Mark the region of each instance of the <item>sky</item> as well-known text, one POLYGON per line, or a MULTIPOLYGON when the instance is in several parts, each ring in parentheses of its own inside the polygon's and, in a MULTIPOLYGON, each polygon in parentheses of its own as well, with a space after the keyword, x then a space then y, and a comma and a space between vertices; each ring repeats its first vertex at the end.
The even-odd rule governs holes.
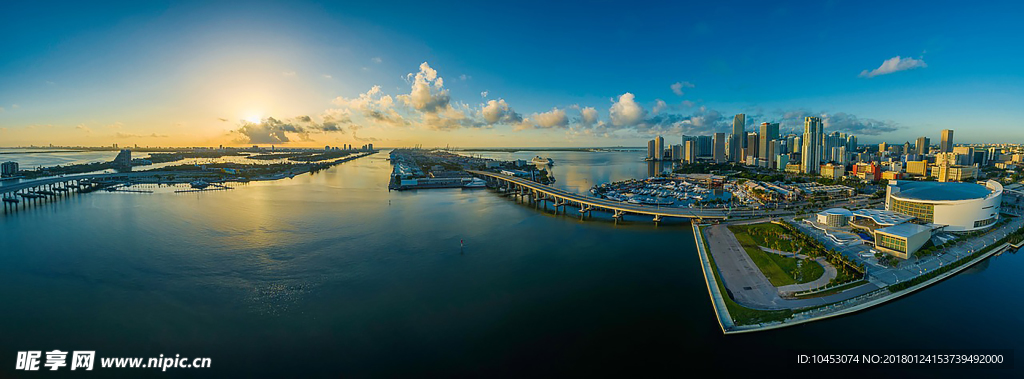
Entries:
POLYGON ((780 122, 784 133, 802 130, 804 116, 822 116, 827 130, 857 134, 861 143, 913 141, 922 135, 938 142, 941 129, 953 129, 956 143, 1024 142, 1024 27, 1022 2, 864 1, 750 2, 431 2, 160 2, 6 2, 0 17, 0 145, 245 146, 254 144, 299 147, 335 145, 494 147, 642 146, 657 134, 676 144, 682 136, 729 131, 735 113, 745 113, 749 131, 762 122, 780 122))

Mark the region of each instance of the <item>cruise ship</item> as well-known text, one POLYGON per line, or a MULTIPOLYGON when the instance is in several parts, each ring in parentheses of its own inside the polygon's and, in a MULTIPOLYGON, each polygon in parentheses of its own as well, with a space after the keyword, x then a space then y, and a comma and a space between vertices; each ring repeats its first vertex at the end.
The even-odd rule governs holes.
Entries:
POLYGON ((549 165, 554 165, 553 159, 549 158, 543 158, 539 156, 535 156, 532 160, 532 163, 536 164, 549 165))

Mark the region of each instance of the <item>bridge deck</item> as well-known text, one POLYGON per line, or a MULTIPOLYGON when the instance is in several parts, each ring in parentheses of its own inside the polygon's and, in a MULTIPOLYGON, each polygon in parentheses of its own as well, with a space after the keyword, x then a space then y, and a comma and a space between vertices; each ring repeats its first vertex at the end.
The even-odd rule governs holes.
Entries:
POLYGON ((722 219, 739 216, 754 216, 756 211, 748 210, 742 210, 730 211, 722 208, 706 209, 683 208, 667 206, 662 207, 656 206, 648 206, 586 196, 578 194, 525 179, 492 172, 471 170, 466 171, 472 174, 505 181, 519 185, 540 193, 573 203, 596 208, 630 213, 664 217, 673 217, 711 219, 722 219))

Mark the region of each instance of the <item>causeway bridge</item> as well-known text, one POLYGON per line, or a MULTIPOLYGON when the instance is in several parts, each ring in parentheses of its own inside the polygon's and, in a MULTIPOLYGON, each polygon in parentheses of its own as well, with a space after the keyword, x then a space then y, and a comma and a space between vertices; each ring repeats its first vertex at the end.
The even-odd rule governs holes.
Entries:
POLYGON ((587 196, 552 187, 530 180, 489 171, 466 170, 471 174, 487 181, 489 185, 517 197, 521 197, 533 202, 550 201, 557 212, 568 206, 579 208, 579 213, 588 215, 595 210, 610 212, 616 220, 621 219, 624 215, 629 214, 652 216, 654 221, 658 222, 667 217, 694 219, 700 220, 711 219, 726 219, 732 217, 759 217, 792 212, 741 209, 743 210, 732 210, 720 208, 684 208, 668 206, 656 206, 628 203, 587 196))
POLYGON ((67 175, 0 185, 0 196, 5 207, 15 207, 20 203, 24 206, 30 203, 50 200, 78 193, 85 193, 108 187, 120 182, 147 179, 158 180, 173 175, 188 176, 188 173, 169 171, 141 171, 137 172, 128 172, 96 174, 67 175))

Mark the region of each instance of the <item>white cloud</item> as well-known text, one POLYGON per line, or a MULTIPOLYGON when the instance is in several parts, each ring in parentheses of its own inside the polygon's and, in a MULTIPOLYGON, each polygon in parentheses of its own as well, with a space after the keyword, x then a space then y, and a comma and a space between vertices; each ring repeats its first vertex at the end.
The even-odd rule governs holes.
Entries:
POLYGON ((412 78, 412 89, 410 94, 397 96, 399 100, 417 110, 428 113, 434 113, 445 110, 449 107, 450 97, 447 90, 442 89, 443 85, 443 79, 437 76, 437 71, 429 66, 427 62, 420 64, 420 71, 413 76, 413 74, 409 74, 412 78))
POLYGON ((868 78, 872 78, 876 76, 884 75, 896 72, 919 68, 924 68, 928 66, 923 60, 911 58, 901 58, 899 55, 886 60, 877 68, 871 71, 865 70, 860 73, 859 77, 868 78))
POLYGON ((664 101, 660 99, 656 99, 656 103, 652 110, 653 114, 656 115, 660 113, 668 108, 668 106, 665 101, 664 101))
POLYGON ((486 98, 488 95, 488 91, 483 91, 480 93, 482 98, 486 98))
POLYGON ((634 126, 640 123, 646 116, 646 111, 640 105, 635 102, 635 96, 631 93, 627 92, 620 96, 618 101, 615 101, 609 110, 609 114, 612 124, 616 126, 634 126))
POLYGON ((382 62, 382 58, 380 57, 373 57, 372 59, 371 57, 371 62, 377 64, 383 63, 382 62))
POLYGON ((296 76, 296 72, 294 71, 286 71, 282 72, 282 75, 289 77, 293 77, 296 76))
POLYGON ((581 124, 585 127, 591 127, 598 122, 598 113, 596 109, 592 107, 585 107, 581 109, 581 124))
POLYGON ((501 122, 510 124, 522 122, 522 117, 511 108, 507 104, 504 99, 488 101, 482 109, 481 112, 484 122, 490 125, 501 122))
POLYGON ((543 128, 566 127, 569 122, 567 115, 564 109, 553 108, 551 111, 541 113, 537 113, 532 116, 535 126, 539 128, 543 128))
POLYGON ((685 82, 677 82, 673 84, 670 86, 672 90, 676 95, 680 96, 684 95, 683 88, 693 88, 694 84, 687 82, 683 81, 685 82))
POLYGON ((332 79, 332 75, 326 74, 322 74, 323 78, 330 79, 332 79))

